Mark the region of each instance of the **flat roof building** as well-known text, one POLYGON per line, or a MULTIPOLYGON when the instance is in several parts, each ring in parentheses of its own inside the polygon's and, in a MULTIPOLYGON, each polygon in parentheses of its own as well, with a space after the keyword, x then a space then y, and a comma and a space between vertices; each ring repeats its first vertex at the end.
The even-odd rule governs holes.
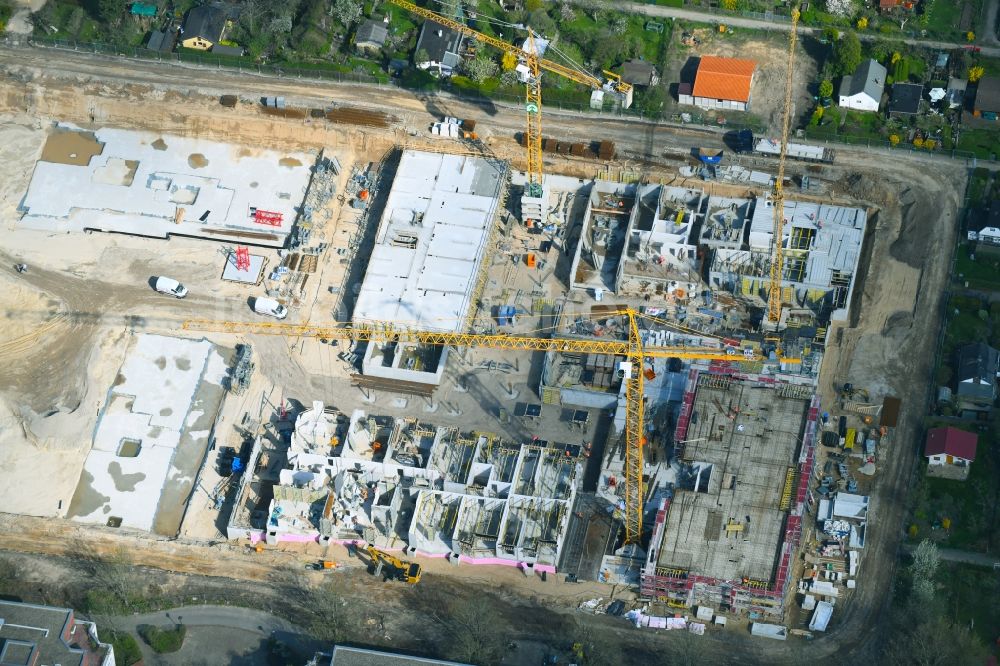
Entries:
POLYGON ((8 601, 0 601, 0 664, 7 666, 33 666, 45 664, 59 664, 63 666, 113 666, 115 662, 113 646, 100 641, 95 623, 77 620, 72 609, 46 606, 8 601))
POLYGON ((367 270, 354 307, 353 322, 391 322, 427 331, 459 332, 465 328, 476 297, 477 284, 492 234, 496 231, 502 191, 507 176, 506 165, 476 157, 451 155, 407 150, 403 152, 380 222, 367 270))
POLYGON ((241 148, 233 144, 147 132, 106 128, 89 133, 69 125, 60 125, 49 135, 20 208, 22 226, 57 232, 96 230, 162 238, 177 235, 277 247, 285 246, 310 182, 313 157, 300 153, 241 148))

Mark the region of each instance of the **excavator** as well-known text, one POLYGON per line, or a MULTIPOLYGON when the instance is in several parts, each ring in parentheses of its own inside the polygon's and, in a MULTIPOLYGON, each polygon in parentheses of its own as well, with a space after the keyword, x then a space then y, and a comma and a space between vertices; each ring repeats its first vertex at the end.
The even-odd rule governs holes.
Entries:
POLYGON ((418 583, 421 577, 422 569, 420 564, 402 560, 378 549, 371 545, 364 547, 371 561, 370 563, 376 576, 382 575, 384 580, 393 579, 412 584, 418 583))

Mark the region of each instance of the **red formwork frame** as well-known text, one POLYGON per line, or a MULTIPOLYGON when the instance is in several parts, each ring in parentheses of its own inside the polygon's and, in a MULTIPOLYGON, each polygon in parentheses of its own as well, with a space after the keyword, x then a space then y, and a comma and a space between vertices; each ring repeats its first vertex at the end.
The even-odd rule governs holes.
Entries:
POLYGON ((246 246, 238 246, 235 257, 237 270, 242 271, 247 271, 250 269, 251 263, 249 252, 249 248, 246 246))
MULTIPOLYGON (((656 575, 656 558, 662 546, 670 500, 663 500, 657 513, 646 564, 641 575, 640 590, 643 595, 653 597, 661 596, 669 592, 687 592, 689 599, 692 588, 698 583, 706 583, 714 586, 729 585, 729 606, 733 606, 737 593, 746 592, 753 597, 770 600, 782 608, 787 586, 790 580, 796 553, 802 538, 803 518, 805 514, 809 483, 815 461, 815 443, 820 403, 818 396, 813 396, 808 412, 804 435, 798 460, 799 464, 798 484, 795 490, 795 505, 786 522, 784 538, 780 548, 780 556, 773 583, 764 590, 743 585, 741 581, 726 581, 695 574, 683 576, 676 574, 656 575)), ((684 440, 687 433, 697 385, 698 371, 691 369, 675 433, 675 442, 684 440)), ((756 377, 752 381, 772 380, 764 383, 776 383, 772 378, 756 377)))
POLYGON ((268 211, 260 209, 256 209, 254 213, 254 223, 277 227, 281 225, 283 218, 283 214, 279 212, 268 211))

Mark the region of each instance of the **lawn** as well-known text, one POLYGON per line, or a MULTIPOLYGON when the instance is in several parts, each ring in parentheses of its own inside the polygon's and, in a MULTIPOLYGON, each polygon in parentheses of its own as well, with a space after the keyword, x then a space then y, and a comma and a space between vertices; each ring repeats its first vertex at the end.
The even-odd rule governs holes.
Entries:
POLYGON ((938 597, 944 600, 944 608, 945 616, 957 624, 972 627, 972 631, 979 636, 991 655, 1000 655, 1000 647, 994 642, 1000 633, 1000 617, 996 609, 996 599, 1000 597, 1000 578, 993 571, 965 563, 942 561, 939 567, 937 576, 940 586, 938 597))
POLYGON ((967 281, 970 288, 994 291, 1000 291, 1000 257, 990 254, 981 252, 975 255, 975 259, 972 258, 971 245, 963 244, 959 246, 956 258, 956 272, 957 280, 963 284, 967 281))
POLYGON ((1000 153, 1000 125, 995 129, 963 129, 960 135, 957 146, 959 150, 970 152, 982 159, 994 160, 1000 153))
POLYGON ((967 192, 968 204, 973 207, 981 206, 987 203, 988 199, 988 189, 991 178, 990 171, 982 167, 978 167, 973 172, 970 178, 967 192))

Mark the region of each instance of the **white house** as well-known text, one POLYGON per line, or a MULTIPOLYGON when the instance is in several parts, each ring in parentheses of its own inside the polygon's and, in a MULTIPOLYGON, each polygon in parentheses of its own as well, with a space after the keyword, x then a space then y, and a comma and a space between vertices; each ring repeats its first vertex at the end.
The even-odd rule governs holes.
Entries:
POLYGON ((968 467, 975 459, 978 438, 976 434, 951 427, 942 427, 929 430, 926 441, 924 454, 930 466, 942 466, 949 465, 957 467, 968 467))
POLYGON ((869 59, 858 66, 854 73, 843 77, 840 85, 838 106, 857 110, 878 112, 884 89, 887 73, 886 68, 873 59, 869 59))

